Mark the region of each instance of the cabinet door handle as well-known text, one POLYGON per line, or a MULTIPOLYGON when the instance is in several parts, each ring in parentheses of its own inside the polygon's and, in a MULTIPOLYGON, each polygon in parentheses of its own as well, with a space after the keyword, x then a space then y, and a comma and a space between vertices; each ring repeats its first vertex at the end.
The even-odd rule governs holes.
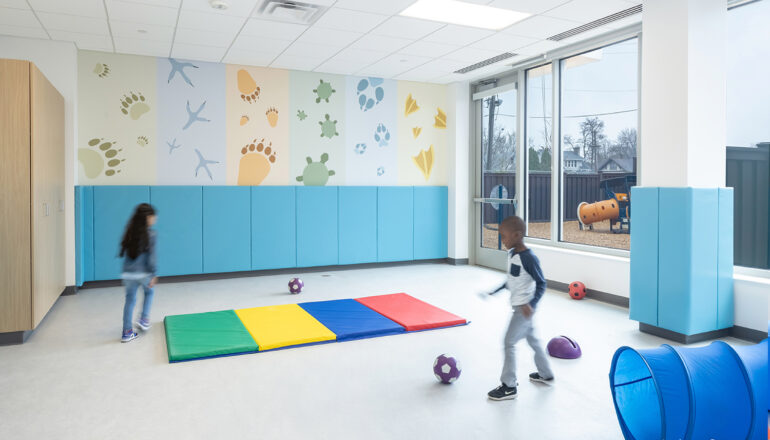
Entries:
POLYGON ((47 203, 43 203, 45 211, 45 215, 46 217, 49 216, 49 204, 47 203))

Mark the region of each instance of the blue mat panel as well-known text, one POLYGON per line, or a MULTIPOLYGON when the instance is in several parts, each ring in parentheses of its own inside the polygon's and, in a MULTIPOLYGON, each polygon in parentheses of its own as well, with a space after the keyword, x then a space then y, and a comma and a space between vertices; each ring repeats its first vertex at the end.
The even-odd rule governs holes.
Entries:
POLYGON ((159 237, 156 251, 157 251, 158 276, 195 274, 202 273, 203 269, 202 244, 203 237, 202 224, 202 188, 198 186, 151 186, 150 191, 150 202, 157 210, 158 214, 155 228, 159 237))
POLYGON ((371 263, 377 261, 377 187, 339 187, 339 224, 339 264, 348 264, 371 263))
POLYGON ((251 251, 251 270, 257 270, 274 269, 296 267, 296 210, 295 187, 267 186, 253 186, 251 190, 251 231, 252 236, 251 251))
POLYGON ((336 300, 303 303, 297 304, 330 330, 337 335, 337 341, 350 340, 405 332, 402 326, 352 299, 336 300))
POLYGON ((137 205, 141 203, 147 203, 151 200, 149 186, 98 186, 93 188, 93 207, 94 217, 93 221, 94 265, 94 280, 111 280, 120 279, 123 259, 119 257, 120 245, 126 224, 131 217, 137 205))
POLYGON ((250 187, 244 186, 208 186, 203 188, 203 273, 246 271, 251 270, 251 194, 250 187))

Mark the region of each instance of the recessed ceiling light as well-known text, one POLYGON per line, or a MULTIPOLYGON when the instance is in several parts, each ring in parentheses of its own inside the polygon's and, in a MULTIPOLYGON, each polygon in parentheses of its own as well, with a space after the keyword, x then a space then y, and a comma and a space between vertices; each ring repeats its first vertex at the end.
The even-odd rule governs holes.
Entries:
POLYGON ((229 8, 229 5, 227 1, 223 0, 209 0, 209 3, 212 8, 218 10, 225 10, 229 8))
POLYGON ((147 30, 143 29, 138 29, 137 32, 141 34, 147 34, 148 32, 147 30))
POLYGON ((481 28, 499 30, 530 16, 531 14, 487 6, 467 3, 455 0, 419 0, 399 14, 400 15, 447 23, 462 25, 481 28))

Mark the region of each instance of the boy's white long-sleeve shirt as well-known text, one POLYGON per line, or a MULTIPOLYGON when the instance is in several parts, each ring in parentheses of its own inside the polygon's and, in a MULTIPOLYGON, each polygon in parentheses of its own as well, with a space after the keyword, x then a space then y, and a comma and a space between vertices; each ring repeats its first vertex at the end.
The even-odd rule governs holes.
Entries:
POLYGON ((507 267, 508 271, 506 286, 510 293, 511 306, 518 306, 529 304, 534 308, 544 293, 546 286, 546 282, 542 272, 538 258, 534 254, 529 248, 525 250, 517 253, 513 250, 508 252, 508 263, 507 267))

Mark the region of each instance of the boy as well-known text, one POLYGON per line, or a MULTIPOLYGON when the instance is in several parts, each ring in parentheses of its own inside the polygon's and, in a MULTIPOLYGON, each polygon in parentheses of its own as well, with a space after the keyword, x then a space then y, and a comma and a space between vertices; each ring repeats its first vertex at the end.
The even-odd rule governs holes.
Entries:
POLYGON ((504 341, 505 358, 501 378, 501 385, 488 393, 489 400, 505 400, 517 398, 517 382, 515 368, 515 344, 524 337, 535 352, 535 361, 538 371, 529 375, 530 381, 548 383, 553 382, 553 375, 546 355, 534 331, 532 319, 537 304, 545 291, 546 283, 537 258, 524 244, 525 226, 524 222, 520 217, 512 216, 503 220, 498 228, 502 243, 509 249, 507 269, 508 273, 507 282, 489 295, 507 287, 510 291, 513 314, 504 341))

